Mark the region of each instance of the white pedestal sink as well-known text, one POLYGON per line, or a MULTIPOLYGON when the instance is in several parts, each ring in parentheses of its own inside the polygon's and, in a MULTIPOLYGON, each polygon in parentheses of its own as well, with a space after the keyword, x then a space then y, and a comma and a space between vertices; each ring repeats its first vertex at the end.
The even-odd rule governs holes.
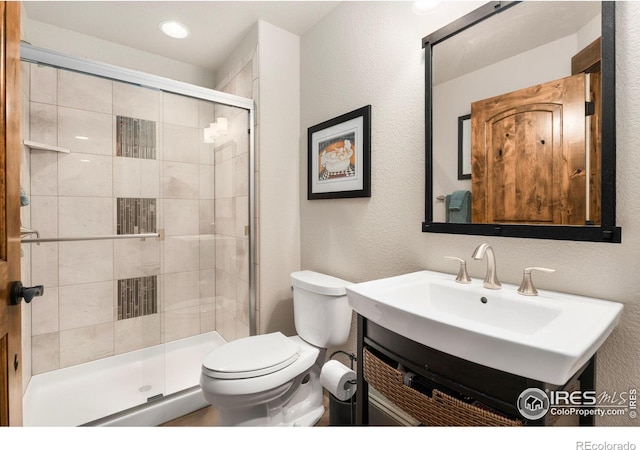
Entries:
POLYGON ((469 361, 509 373, 556 385, 563 385, 593 356, 618 323, 623 307, 621 303, 562 293, 540 290, 538 296, 530 297, 518 295, 516 285, 504 284, 500 290, 484 289, 481 280, 473 279, 471 284, 456 283, 453 275, 430 271, 421 271, 414 273, 352 285, 346 288, 350 306, 358 313, 370 320, 398 334, 432 348, 469 361))

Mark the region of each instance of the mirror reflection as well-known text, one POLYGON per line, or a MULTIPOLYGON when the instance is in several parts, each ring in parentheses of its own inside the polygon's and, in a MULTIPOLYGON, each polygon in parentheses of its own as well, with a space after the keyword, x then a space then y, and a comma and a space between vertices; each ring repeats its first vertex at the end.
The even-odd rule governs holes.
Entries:
POLYGON ((601 74, 600 59, 601 3, 593 1, 521 2, 432 46, 432 98, 433 222, 546 225, 601 225, 601 74), (461 130, 462 123, 470 122, 470 129, 461 130), (470 115, 470 121, 459 120, 470 115))

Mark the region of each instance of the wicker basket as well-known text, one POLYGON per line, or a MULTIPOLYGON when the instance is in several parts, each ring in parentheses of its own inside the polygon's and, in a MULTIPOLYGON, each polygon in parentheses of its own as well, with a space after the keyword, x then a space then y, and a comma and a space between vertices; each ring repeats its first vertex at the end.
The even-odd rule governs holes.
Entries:
POLYGON ((426 426, 522 426, 522 421, 510 419, 457 399, 434 389, 430 397, 403 384, 403 374, 387 364, 368 350, 364 349, 364 377, 367 382, 396 405, 426 426))

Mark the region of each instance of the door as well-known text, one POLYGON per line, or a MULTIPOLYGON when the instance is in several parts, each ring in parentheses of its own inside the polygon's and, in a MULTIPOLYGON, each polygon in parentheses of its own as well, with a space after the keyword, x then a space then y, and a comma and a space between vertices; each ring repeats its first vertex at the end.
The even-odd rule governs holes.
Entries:
POLYGON ((585 74, 580 74, 472 103, 471 109, 472 137, 472 223, 509 223, 585 225, 586 215, 585 94, 585 74))
POLYGON ((20 64, 20 33, 19 29, 20 17, 20 2, 0 2, 0 93, 0 167, 2 171, 0 175, 0 425, 20 426, 22 421, 21 332, 21 306, 11 306, 9 300, 10 282, 20 280, 20 240, 19 229, 20 225, 19 206, 20 122, 19 86, 20 64))

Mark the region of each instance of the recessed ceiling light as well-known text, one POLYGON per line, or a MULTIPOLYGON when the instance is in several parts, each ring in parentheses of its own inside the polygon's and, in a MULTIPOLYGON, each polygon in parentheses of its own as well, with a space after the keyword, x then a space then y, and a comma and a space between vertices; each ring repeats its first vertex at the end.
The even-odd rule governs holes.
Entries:
POLYGON ((417 0, 413 2, 412 10, 416 14, 423 15, 428 14, 434 11, 440 4, 442 0, 417 0))
POLYGON ((180 23, 175 21, 165 21, 160 24, 160 29, 167 35, 173 38, 180 39, 185 38, 189 36, 189 31, 187 27, 180 23))

